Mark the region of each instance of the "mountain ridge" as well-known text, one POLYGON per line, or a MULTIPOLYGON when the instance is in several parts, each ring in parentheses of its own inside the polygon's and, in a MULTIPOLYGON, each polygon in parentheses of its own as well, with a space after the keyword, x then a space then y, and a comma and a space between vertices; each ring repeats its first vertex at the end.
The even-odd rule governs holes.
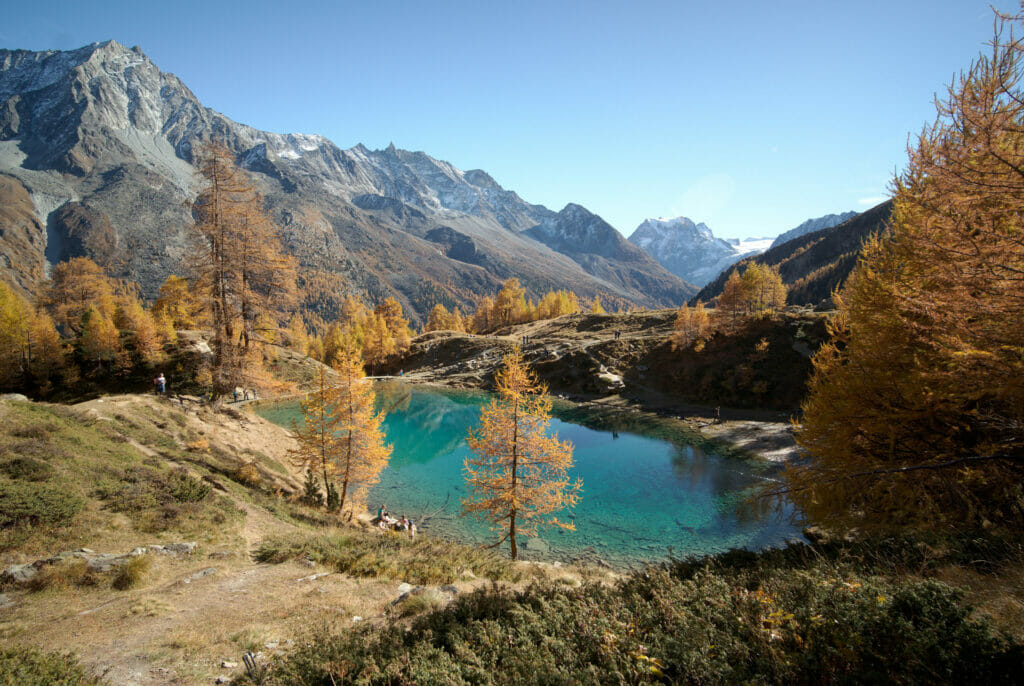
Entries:
MULTIPOLYGON (((232 120, 201 103, 177 76, 162 71, 140 51, 108 40, 71 51, 0 51, 0 174, 29 193, 38 225, 30 244, 53 256, 71 253, 52 243, 68 233, 56 212, 72 201, 97 221, 77 228, 78 252, 103 260, 103 254, 90 254, 87 246, 101 243, 109 254, 103 264, 113 275, 137 280, 150 298, 165 277, 181 269, 186 227, 191 221, 186 205, 199 185, 193 164, 196 148, 216 138, 230 147, 266 198, 266 208, 281 230, 282 243, 299 258, 301 282, 316 285, 304 306, 329 319, 346 293, 353 292, 372 302, 394 295, 419 320, 435 302, 469 308, 479 296, 496 291, 503 279, 517 275, 533 296, 555 287, 642 306, 675 305, 687 300, 697 289, 665 271, 656 261, 631 255, 631 263, 607 265, 607 256, 583 260, 558 252, 526 232, 559 214, 527 202, 482 170, 461 171, 448 162, 393 146, 373 152, 360 143, 346 151, 321 135, 267 133, 232 120), (474 263, 450 257, 450 240, 441 247, 428 236, 440 228, 459 245, 473 245, 474 263), (91 241, 90 227, 110 224, 114 233, 100 241, 91 241), (643 289, 626 276, 639 271, 645 276, 643 289)), ((38 264, 23 269, 14 265, 15 250, 0 238, 0 264, 9 280, 25 290, 38 280, 38 264)))
POLYGON ((690 302, 694 304, 698 301, 709 302, 720 294, 730 273, 735 269, 740 271, 753 262, 778 268, 783 281, 788 287, 787 303, 797 305, 817 305, 828 302, 833 291, 842 287, 857 261, 863 241, 871 234, 885 232, 892 210, 892 201, 888 200, 837 225, 808 233, 771 248, 764 253, 741 260, 704 287, 690 302))

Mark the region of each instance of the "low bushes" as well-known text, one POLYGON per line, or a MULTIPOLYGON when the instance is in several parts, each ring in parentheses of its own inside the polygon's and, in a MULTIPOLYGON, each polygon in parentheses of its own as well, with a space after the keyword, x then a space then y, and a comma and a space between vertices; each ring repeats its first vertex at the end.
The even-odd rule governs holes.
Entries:
POLYGON ((26 481, 45 481, 54 476, 55 472, 52 466, 41 460, 32 457, 18 456, 0 463, 0 470, 11 478, 26 481))
POLYGON ((1013 683, 1024 671, 1024 647, 997 633, 986 619, 974 617, 959 592, 937 581, 905 578, 894 580, 823 559, 799 560, 796 552, 768 555, 764 564, 752 553, 652 568, 632 574, 611 586, 588 584, 574 590, 555 583, 537 583, 519 592, 494 587, 461 596, 446 608, 420 615, 409 628, 394 624, 376 633, 371 627, 331 637, 319 637, 276 667, 275 677, 280 684, 349 683, 360 684, 425 683, 472 684, 771 683, 861 683, 970 684, 1013 683))
POLYGON ((84 502, 80 497, 44 483, 38 483, 17 481, 13 482, 0 483, 0 528, 26 524, 35 525, 41 524, 56 525, 68 522, 83 508, 84 502))
POLYGON ((40 651, 33 648, 0 646, 0 684, 23 686, 101 686, 105 683, 99 678, 88 675, 78 664, 73 656, 55 652, 49 653, 40 651))

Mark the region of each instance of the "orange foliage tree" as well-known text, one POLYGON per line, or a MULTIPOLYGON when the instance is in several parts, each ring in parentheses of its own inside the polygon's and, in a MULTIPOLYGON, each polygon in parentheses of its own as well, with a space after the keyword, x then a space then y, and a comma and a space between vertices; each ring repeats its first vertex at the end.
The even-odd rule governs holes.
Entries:
POLYGON ((175 329, 191 329, 197 325, 202 309, 202 305, 196 298, 189 283, 185 278, 172 274, 166 280, 159 290, 160 294, 152 305, 152 313, 155 318, 169 321, 175 329))
POLYGON ((673 349, 685 348, 691 345, 699 349, 703 347, 703 343, 711 328, 710 317, 703 304, 699 300, 694 308, 684 305, 678 310, 674 325, 674 332, 671 339, 673 349))
POLYGON ((199 170, 206 184, 193 204, 194 226, 194 242, 190 255, 198 297, 209 314, 213 329, 214 366, 212 375, 214 394, 222 396, 237 386, 250 384, 259 377, 262 343, 269 332, 261 330, 263 323, 270 322, 276 327, 283 318, 283 310, 294 302, 295 261, 282 253, 278 239, 262 207, 262 200, 242 171, 236 166, 233 153, 224 145, 212 144, 204 150, 199 170))
POLYGON ((107 319, 113 319, 116 307, 115 284, 93 260, 85 257, 78 257, 53 265, 49 282, 44 286, 39 302, 47 309, 57 326, 67 335, 78 335, 82 329, 82 318, 90 308, 94 308, 107 319))
POLYGON ((328 497, 327 502, 328 507, 332 507, 330 475, 336 471, 336 463, 338 448, 338 426, 341 420, 337 412, 339 400, 339 390, 328 375, 326 366, 320 365, 318 371, 315 389, 306 395, 300 404, 303 417, 303 422, 301 426, 292 421, 292 429, 299 447, 291 453, 292 460, 298 466, 311 472, 315 469, 321 472, 328 497))
POLYGON ((5 283, 0 280, 0 388, 26 390, 33 388, 45 394, 51 388, 51 378, 63 369, 64 353, 60 338, 50 317, 45 313, 34 310, 30 304, 5 283))
POLYGON ((984 527, 1001 523, 1019 527, 1024 518, 1020 473, 1024 458, 1024 253, 1024 93, 1021 82, 1024 44, 997 31, 991 56, 979 58, 950 88, 947 97, 938 103, 938 120, 923 131, 911 152, 908 167, 894 182, 895 204, 890 231, 867 242, 857 266, 837 300, 838 314, 831 324, 833 342, 822 347, 814 359, 814 372, 797 441, 814 459, 787 469, 790 495, 812 520, 862 527, 984 527))
POLYGON ((354 489, 356 501, 363 499, 367 489, 378 481, 380 474, 387 465, 391 457, 392 447, 384 443, 384 435, 381 427, 385 414, 374 410, 375 395, 372 384, 367 380, 358 354, 353 350, 344 351, 335 368, 338 374, 338 385, 332 412, 336 420, 332 425, 337 437, 334 459, 336 478, 341 486, 339 508, 343 510, 349 489, 354 489))
POLYGON ((503 367, 497 374, 497 397, 481 411, 480 427, 469 432, 467 443, 474 454, 464 460, 464 473, 471 494, 462 501, 463 511, 487 522, 500 537, 491 548, 509 540, 512 560, 518 557, 517 535, 536 537, 541 526, 549 525, 572 529, 572 524, 559 522, 556 518, 545 519, 549 514, 573 507, 579 500, 582 484, 580 480, 571 481, 568 472, 574 462, 572 445, 547 434, 552 400, 525 364, 518 349, 505 357, 503 367))

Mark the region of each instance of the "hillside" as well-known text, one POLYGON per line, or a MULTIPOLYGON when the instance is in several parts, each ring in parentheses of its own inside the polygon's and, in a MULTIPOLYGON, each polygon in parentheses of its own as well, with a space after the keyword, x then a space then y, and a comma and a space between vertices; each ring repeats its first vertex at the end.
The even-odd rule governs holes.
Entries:
MULTIPOLYGON (((809 233, 771 248, 763 254, 740 261, 732 268, 742 270, 751 262, 778 267, 783 281, 789 289, 787 302, 792 305, 816 305, 830 298, 832 292, 843 284, 856 263, 863 240, 870 235, 884 231, 892 209, 892 201, 887 201, 836 226, 809 233)), ((700 291, 691 301, 709 302, 720 294, 731 270, 724 272, 700 291)))
POLYGON ((435 302, 470 310, 478 295, 494 293, 504 279, 517 276, 534 299, 548 290, 569 289, 588 299, 598 294, 607 301, 654 306, 677 305, 696 290, 626 242, 615 230, 581 228, 596 252, 583 248, 575 233, 570 252, 562 249, 556 235, 539 241, 529 230, 542 225, 560 232, 562 214, 527 202, 480 170, 464 171, 424 153, 398 149, 370 150, 360 144, 344 150, 322 136, 264 132, 234 121, 204 106, 180 79, 161 70, 140 50, 109 41, 70 51, 0 51, 0 199, 0 276, 28 294, 42 275, 44 265, 75 256, 90 256, 114 276, 139 282, 144 296, 151 299, 169 273, 183 274, 190 201, 200 187, 194 166, 204 145, 214 139, 224 142, 251 176, 287 250, 298 258, 306 308, 332 321, 345 294, 356 294, 372 304, 394 295, 414 321, 422 321, 435 302))
MULTIPOLYGON (((286 456, 295 443, 286 431, 238 407, 217 412, 189 401, 183 405, 153 396, 118 395, 65 407, 0 398, 0 630, 5 650, 23 646, 74 651, 83 667, 112 684, 211 684, 218 675, 238 673, 244 651, 259 651, 263 664, 293 651, 311 626, 352 626, 360 617, 378 627, 389 611, 409 616, 496 578, 515 582, 529 570, 534 578, 546 576, 545 565, 513 566, 490 552, 462 548, 420 536, 414 541, 398 538, 382 550, 380 532, 360 522, 348 527, 335 517, 302 505, 290 497, 301 490, 301 480, 286 456), (394 603, 405 581, 433 594, 421 610, 394 603), (345 550, 345 560, 330 550, 345 550)), ((552 569, 550 574, 578 584, 579 570, 552 569)), ((0 683, 52 683, 10 681, 0 663, 0 683)))
MULTIPOLYGON (((917 682, 1009 683, 1022 665, 1020 543, 990 533, 935 539, 828 540, 821 532, 807 535, 814 542, 761 553, 738 551, 702 560, 678 560, 622 576, 594 567, 506 561, 496 553, 433 540, 382 535, 362 517, 350 524, 296 501, 301 481, 286 453, 295 443, 286 431, 231 403, 218 412, 187 397, 183 402, 141 395, 115 395, 63 406, 0 397, 0 681, 22 684, 169 684, 247 683, 240 657, 251 650, 273 684, 345 683, 360 677, 381 684, 381 673, 409 684, 461 680, 467 683, 631 683, 764 681, 809 682, 833 675, 871 682, 879 675, 917 682), (50 652, 57 646, 78 656, 68 659, 50 652)), ((618 368, 600 371, 600 360, 629 360, 623 379, 637 406, 605 405, 622 422, 635 410, 686 396, 668 393, 670 373, 691 374, 684 354, 676 367, 664 367, 672 310, 628 315, 574 315, 507 329, 490 338, 438 332, 418 338, 405 378, 486 384, 498 355, 523 339, 549 346, 544 376, 579 389, 612 381, 618 368)), ((800 326, 794 344, 812 345, 808 332, 821 317, 794 310, 777 326, 764 321, 730 341, 708 341, 708 361, 730 370, 748 342, 768 338, 770 351, 800 326)), ((278 366, 299 381, 311 363, 291 356, 278 366)), ((753 421, 748 430, 762 439, 768 425, 753 421)))
POLYGON ((715 334, 702 352, 672 349, 671 338, 677 310, 660 310, 622 314, 576 314, 509 327, 487 337, 457 332, 429 332, 415 338, 408 353, 390 362, 388 371, 410 379, 463 386, 489 388, 503 355, 519 344, 524 357, 553 392, 584 400, 616 396, 645 407, 682 408, 705 413, 715 406, 740 410, 734 416, 752 416, 751 411, 762 410, 777 419, 798 408, 810 370, 810 356, 825 339, 824 316, 794 307, 780 318, 751 321, 734 334, 715 334), (762 338, 768 343, 758 350, 762 338))

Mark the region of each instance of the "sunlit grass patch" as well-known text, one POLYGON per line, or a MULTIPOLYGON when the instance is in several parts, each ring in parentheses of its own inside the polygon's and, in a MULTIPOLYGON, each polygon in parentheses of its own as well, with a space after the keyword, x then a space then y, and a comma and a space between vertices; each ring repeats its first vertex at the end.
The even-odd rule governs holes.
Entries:
POLYGON ((522 574, 512 563, 495 552, 421 536, 413 540, 394 532, 382 533, 352 529, 335 531, 298 538, 271 537, 263 541, 254 554, 257 560, 263 562, 281 562, 291 559, 305 558, 354 576, 395 579, 415 584, 448 584, 460 579, 467 570, 475 576, 495 580, 519 580, 522 574))

